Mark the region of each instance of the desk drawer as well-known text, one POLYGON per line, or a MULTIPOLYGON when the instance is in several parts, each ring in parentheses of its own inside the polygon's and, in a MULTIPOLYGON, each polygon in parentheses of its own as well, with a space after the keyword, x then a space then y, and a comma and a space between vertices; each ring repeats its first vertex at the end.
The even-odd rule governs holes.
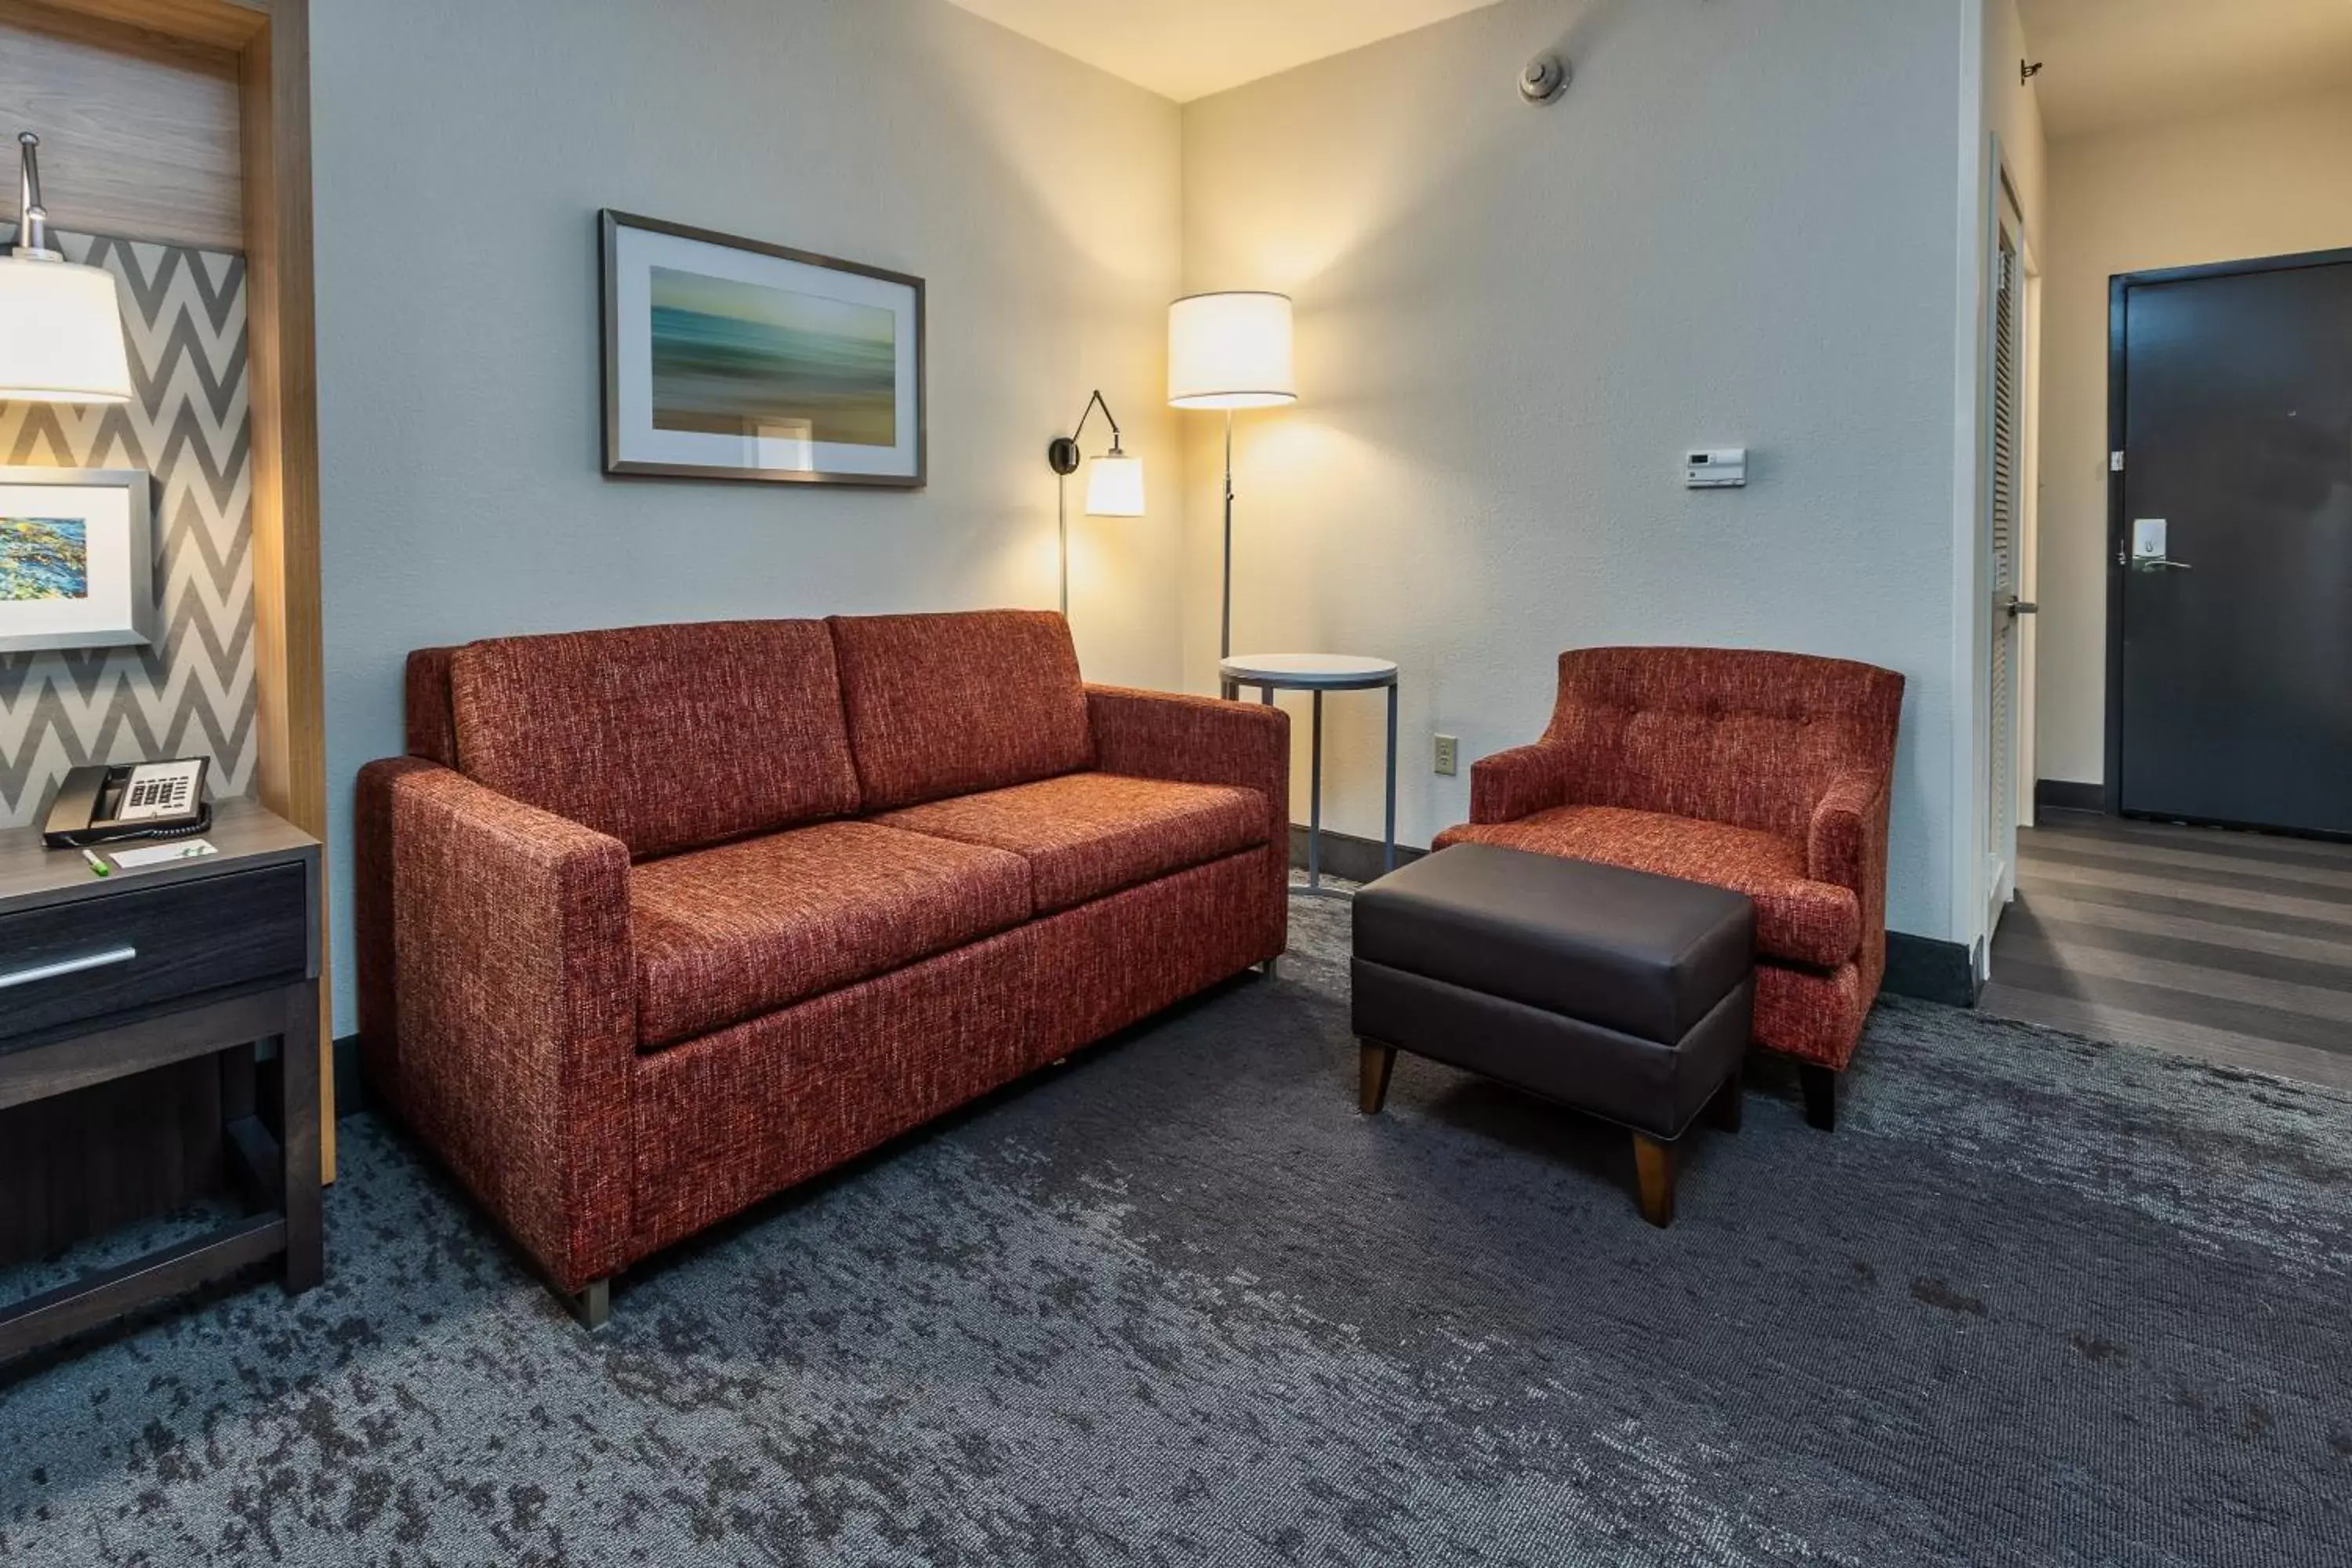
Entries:
POLYGON ((235 985, 305 978, 310 952, 305 868, 279 866, 226 876, 135 889, 58 907, 0 918, 0 1049, 14 1039, 235 985))

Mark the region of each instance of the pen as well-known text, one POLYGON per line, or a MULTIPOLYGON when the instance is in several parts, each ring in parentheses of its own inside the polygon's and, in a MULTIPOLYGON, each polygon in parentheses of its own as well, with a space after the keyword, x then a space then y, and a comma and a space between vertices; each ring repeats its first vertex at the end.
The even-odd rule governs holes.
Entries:
POLYGON ((110 875, 110 868, 101 858, 85 847, 81 851, 83 858, 87 861, 95 876, 104 878, 110 875))

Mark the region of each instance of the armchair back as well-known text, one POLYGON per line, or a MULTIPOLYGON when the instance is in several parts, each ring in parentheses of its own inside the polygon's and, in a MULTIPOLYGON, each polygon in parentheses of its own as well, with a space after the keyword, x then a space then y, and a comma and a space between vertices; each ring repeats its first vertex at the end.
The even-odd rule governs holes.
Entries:
POLYGON ((1723 822, 1803 840, 1815 807, 1840 777, 1859 772, 1884 782, 1892 774, 1904 677, 1859 662, 1780 652, 1691 647, 1601 647, 1562 653, 1557 705, 1544 741, 1568 750, 1570 801, 1723 822))

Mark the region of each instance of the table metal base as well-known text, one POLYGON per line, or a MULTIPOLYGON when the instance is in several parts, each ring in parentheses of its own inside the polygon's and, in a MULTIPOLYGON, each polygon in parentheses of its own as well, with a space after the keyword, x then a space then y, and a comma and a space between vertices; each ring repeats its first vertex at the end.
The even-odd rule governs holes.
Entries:
POLYGON ((1228 700, 1236 699, 1241 686, 1260 688, 1264 705, 1274 706, 1277 689, 1307 690, 1312 698, 1312 735, 1307 883, 1290 888, 1292 897, 1352 899, 1351 889, 1324 887, 1321 873, 1321 797, 1323 735, 1323 698, 1327 690, 1386 689, 1388 696, 1383 871, 1395 869, 1399 708, 1400 687, 1395 675, 1343 684, 1326 679, 1291 679, 1222 674, 1223 695, 1228 700))

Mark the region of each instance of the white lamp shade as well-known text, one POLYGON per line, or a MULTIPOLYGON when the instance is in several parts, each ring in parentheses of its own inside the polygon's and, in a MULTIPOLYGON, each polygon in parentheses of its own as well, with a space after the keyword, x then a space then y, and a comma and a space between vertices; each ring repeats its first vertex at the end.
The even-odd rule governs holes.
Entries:
POLYGON ((133 395, 115 279, 100 268, 68 262, 0 256, 0 399, 64 403, 121 403, 133 395))
POLYGON ((1286 296, 1265 292, 1228 292, 1196 295, 1175 301, 1170 310, 1170 402, 1178 408, 1235 409, 1272 406, 1296 402, 1292 302, 1286 296))
POLYGON ((1143 459, 1132 456, 1102 457, 1089 463, 1086 510, 1090 517, 1140 518, 1146 514, 1143 459))

